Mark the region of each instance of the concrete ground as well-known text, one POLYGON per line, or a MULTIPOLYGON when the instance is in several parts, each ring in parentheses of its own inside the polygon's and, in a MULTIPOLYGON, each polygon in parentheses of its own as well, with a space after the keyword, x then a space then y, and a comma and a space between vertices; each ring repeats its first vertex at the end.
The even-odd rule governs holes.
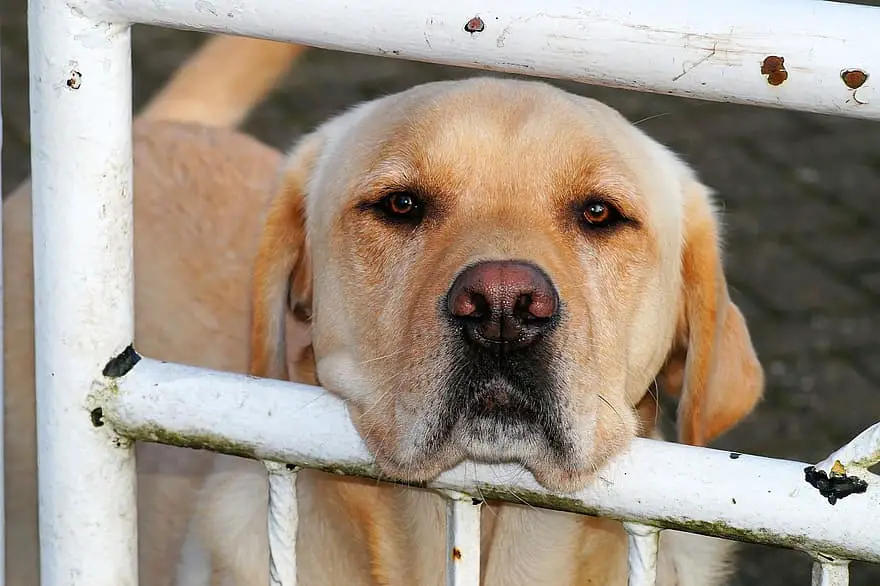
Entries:
MULTIPOLYGON (((880 418, 880 345, 876 336, 880 328, 880 125, 871 122, 666 97, 571 84, 559 85, 604 100, 633 120, 643 120, 644 130, 682 154, 719 193, 725 207, 728 273, 734 296, 745 312, 768 377, 767 399, 749 419, 717 445, 749 453, 815 462, 880 418)), ((358 101, 403 89, 423 81, 475 75, 468 70, 322 51, 309 52, 277 92, 249 119, 246 129, 271 144, 282 147, 326 117, 358 101)), ((10 0, 2 5, 3 93, 3 194, 28 176, 28 149, 26 37, 23 0, 10 0)), ((142 27, 134 29, 135 107, 140 106, 202 38, 197 34, 142 27)), ((810 562, 806 555, 768 547, 744 546, 734 585, 777 586, 809 583, 810 562)), ((880 566, 852 564, 852 585, 866 586, 880 583, 880 566)))

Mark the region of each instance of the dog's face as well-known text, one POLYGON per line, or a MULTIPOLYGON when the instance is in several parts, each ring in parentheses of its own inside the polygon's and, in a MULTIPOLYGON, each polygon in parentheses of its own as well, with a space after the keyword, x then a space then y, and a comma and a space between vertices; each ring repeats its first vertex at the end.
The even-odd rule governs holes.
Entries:
MULTIPOLYGON (((728 299, 720 264, 716 230, 708 195, 683 164, 609 108, 540 83, 485 80, 430 84, 362 106, 325 125, 299 145, 284 176, 282 196, 268 223, 257 271, 256 331, 277 332, 278 316, 260 319, 260 306, 278 307, 278 275, 292 276, 291 299, 311 311, 312 342, 320 384, 347 400, 355 424, 382 468, 392 476, 409 480, 426 480, 464 459, 521 462, 545 485, 558 491, 581 487, 595 470, 641 431, 635 408, 658 376, 672 378, 686 360, 681 414, 684 440, 699 443, 727 428, 751 408, 761 391, 762 377, 740 314, 728 299)), ((256 374, 268 374, 278 356, 277 339, 255 334, 256 374)))

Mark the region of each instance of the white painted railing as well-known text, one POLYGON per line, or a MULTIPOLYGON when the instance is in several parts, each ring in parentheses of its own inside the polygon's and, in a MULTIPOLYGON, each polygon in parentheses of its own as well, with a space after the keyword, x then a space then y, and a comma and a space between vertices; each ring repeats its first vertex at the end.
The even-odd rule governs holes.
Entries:
MULTIPOLYGON (((271 38, 321 47, 576 80, 684 96, 880 119, 880 97, 872 73, 880 71, 880 9, 810 0, 695 0, 608 2, 601 0, 548 0, 539 7, 527 0, 446 1, 236 0, 31 0, 29 12, 34 230, 37 398, 42 582, 44 586, 113 586, 137 584, 137 561, 133 439, 202 447, 264 459, 269 470, 272 584, 295 584, 296 465, 375 477, 372 461, 349 421, 342 403, 317 389, 141 359, 129 347, 133 335, 130 23, 138 22, 271 38)), ((473 465, 444 472, 432 485, 449 497, 449 585, 479 584, 479 504, 472 499, 483 496, 623 520, 630 537, 630 585, 653 584, 658 530, 672 528, 804 550, 814 555, 814 585, 847 584, 849 558, 880 562, 880 480, 866 469, 878 459, 880 427, 874 427, 812 470, 804 464, 640 439, 599 474, 600 479, 575 495, 550 495, 519 469, 473 465), (700 501, 689 497, 698 476, 700 501)))

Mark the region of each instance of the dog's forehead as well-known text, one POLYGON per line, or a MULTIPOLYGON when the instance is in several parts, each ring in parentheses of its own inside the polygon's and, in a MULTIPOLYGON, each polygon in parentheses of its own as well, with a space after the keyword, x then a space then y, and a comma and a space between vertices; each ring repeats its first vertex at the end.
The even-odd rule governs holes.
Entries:
POLYGON ((406 96, 388 106, 399 113, 394 123, 388 125, 381 148, 376 152, 375 163, 380 166, 387 161, 412 165, 422 171, 441 171, 465 176, 470 183, 486 182, 495 185, 507 179, 545 181, 548 175, 577 163, 626 172, 629 163, 622 151, 632 151, 622 134, 626 123, 611 110, 593 102, 575 97, 543 83, 488 79, 481 79, 463 84, 436 88, 434 94, 406 96))
POLYGON ((416 176, 432 185, 443 185, 458 193, 528 193, 548 192, 548 187, 577 190, 577 183, 603 182, 625 185, 632 195, 648 208, 663 207, 666 213, 678 207, 675 193, 662 183, 676 183, 670 172, 674 159, 659 145, 635 128, 615 110, 599 102, 568 93, 545 83, 486 78, 478 78, 465 81, 429 83, 367 104, 351 112, 335 125, 324 173, 339 206, 322 206, 324 211, 338 210, 366 186, 384 181, 401 182, 416 176))

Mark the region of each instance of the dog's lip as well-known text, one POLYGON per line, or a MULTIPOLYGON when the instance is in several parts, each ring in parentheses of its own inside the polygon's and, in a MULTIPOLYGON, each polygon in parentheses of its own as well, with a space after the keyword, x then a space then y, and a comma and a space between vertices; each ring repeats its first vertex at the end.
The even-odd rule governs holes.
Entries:
POLYGON ((576 466, 569 463, 561 464, 553 457, 546 454, 535 454, 528 458, 500 458, 494 459, 469 457, 465 454, 460 454, 456 457, 446 456, 438 459, 431 465, 432 458, 424 459, 417 468, 402 463, 393 458, 376 458, 377 465, 389 479, 395 479, 406 483, 421 484, 429 483, 445 472, 451 470, 465 461, 481 464, 496 465, 511 464, 520 466, 530 472, 537 483, 547 490, 559 493, 570 494, 584 489, 595 475, 595 467, 586 463, 582 466, 576 466))

